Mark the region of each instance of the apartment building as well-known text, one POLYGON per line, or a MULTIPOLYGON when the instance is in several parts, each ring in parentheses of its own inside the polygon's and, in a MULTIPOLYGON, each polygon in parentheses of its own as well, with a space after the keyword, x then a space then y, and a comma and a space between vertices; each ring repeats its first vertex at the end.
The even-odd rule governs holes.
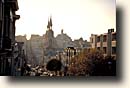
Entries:
POLYGON ((105 57, 106 56, 116 56, 116 32, 114 32, 114 29, 108 29, 108 32, 103 34, 98 35, 94 34, 91 34, 90 40, 91 44, 91 47, 96 49, 99 50, 103 51, 105 57))

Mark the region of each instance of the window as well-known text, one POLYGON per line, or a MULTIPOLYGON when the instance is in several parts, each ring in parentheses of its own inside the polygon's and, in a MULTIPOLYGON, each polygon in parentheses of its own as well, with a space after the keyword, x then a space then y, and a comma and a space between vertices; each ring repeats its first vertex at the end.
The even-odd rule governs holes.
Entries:
POLYGON ((93 37, 91 40, 92 44, 93 42, 93 37))
POLYGON ((103 47, 103 51, 105 55, 107 51, 106 52, 106 47, 103 47))
POLYGON ((97 42, 100 42, 100 36, 97 37, 97 42))
POLYGON ((116 33, 112 34, 112 41, 115 41, 116 39, 116 33))
POLYGON ((11 10, 10 13, 10 18, 13 22, 13 14, 11 10))
POLYGON ((103 42, 106 42, 107 40, 107 35, 103 35, 103 42))
POLYGON ((2 5, 0 1, 0 20, 2 20, 2 5))
POLYGON ((112 54, 116 54, 116 47, 112 47, 112 54))
POLYGON ((0 2, 0 20, 4 19, 3 18, 4 10, 3 9, 4 7, 3 2, 0 2))
POLYGON ((100 50, 100 47, 97 47, 97 50, 100 50))

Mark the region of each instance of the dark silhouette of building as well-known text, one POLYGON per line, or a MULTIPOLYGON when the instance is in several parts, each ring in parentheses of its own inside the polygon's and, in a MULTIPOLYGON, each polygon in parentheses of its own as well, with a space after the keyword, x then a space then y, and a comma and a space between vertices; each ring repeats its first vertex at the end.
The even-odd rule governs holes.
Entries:
POLYGON ((14 53, 15 37, 15 21, 21 17, 18 15, 16 15, 15 11, 17 11, 19 9, 17 0, 0 0, 0 75, 13 75, 14 73, 13 74, 14 62, 14 53))
POLYGON ((14 73, 13 75, 16 76, 20 76, 24 73, 22 71, 21 73, 21 68, 23 68, 25 63, 26 63, 26 59, 24 49, 25 51, 24 46, 24 42, 16 42, 15 44, 14 53, 14 57, 15 55, 14 60, 13 74, 14 73))

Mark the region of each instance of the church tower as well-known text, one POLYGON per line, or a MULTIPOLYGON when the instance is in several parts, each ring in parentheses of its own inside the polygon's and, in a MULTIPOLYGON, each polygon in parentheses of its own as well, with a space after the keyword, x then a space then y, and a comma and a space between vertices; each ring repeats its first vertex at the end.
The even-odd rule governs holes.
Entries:
POLYGON ((45 36, 46 40, 46 44, 45 45, 47 52, 49 55, 52 54, 53 54, 54 50, 56 47, 56 42, 54 37, 54 33, 52 29, 52 24, 53 26, 52 22, 52 18, 51 17, 48 19, 47 30, 45 36))
POLYGON ((48 29, 46 32, 46 35, 51 38, 51 37, 54 38, 54 33, 52 29, 52 19, 51 16, 49 20, 48 18, 47 30, 48 29))

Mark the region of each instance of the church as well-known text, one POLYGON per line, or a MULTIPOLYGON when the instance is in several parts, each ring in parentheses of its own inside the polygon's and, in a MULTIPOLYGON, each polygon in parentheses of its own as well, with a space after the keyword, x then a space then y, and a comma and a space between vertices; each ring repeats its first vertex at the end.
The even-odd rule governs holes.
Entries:
POLYGON ((52 24, 53 26, 52 22, 52 18, 50 17, 48 20, 47 29, 45 35, 43 35, 43 40, 44 44, 43 42, 44 50, 44 55, 45 59, 44 57, 45 64, 49 59, 49 58, 56 55, 56 51, 57 45, 54 35, 54 33, 52 29, 52 24))
POLYGON ((69 46, 73 46, 71 36, 70 38, 67 34, 63 33, 63 29, 61 30, 61 34, 58 34, 55 38, 54 36, 54 32, 52 28, 53 24, 52 23, 52 18, 51 16, 48 20, 47 28, 46 32, 43 36, 43 40, 44 54, 44 63, 48 62, 49 59, 50 61, 50 59, 55 57, 56 56, 58 52, 60 52, 65 51, 63 50, 69 46))

